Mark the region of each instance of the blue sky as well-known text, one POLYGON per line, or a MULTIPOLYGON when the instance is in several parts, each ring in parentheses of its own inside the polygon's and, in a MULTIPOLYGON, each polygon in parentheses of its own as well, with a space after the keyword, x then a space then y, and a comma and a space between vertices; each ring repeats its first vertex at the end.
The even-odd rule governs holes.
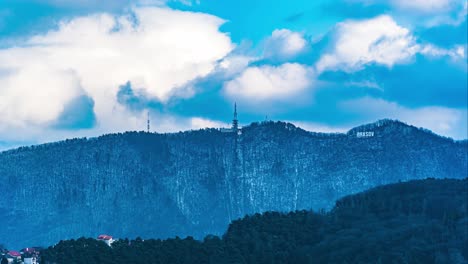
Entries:
POLYGON ((288 121, 311 131, 345 131, 354 126, 384 118, 398 119, 417 126, 428 128, 439 134, 459 139, 467 139, 467 1, 453 0, 351 0, 319 1, 293 0, 289 1, 205 0, 118 0, 114 1, 68 0, 2 0, 0 6, 0 149, 73 137, 94 136, 107 133, 144 129, 148 110, 155 131, 166 132, 207 127, 227 126, 231 119, 233 102, 237 102, 242 125, 265 119, 288 121))

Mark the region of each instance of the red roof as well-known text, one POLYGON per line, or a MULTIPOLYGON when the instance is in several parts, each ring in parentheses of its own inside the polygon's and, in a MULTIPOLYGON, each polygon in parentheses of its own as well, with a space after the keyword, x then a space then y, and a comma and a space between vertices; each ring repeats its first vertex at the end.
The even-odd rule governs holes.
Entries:
POLYGON ((15 251, 9 251, 8 254, 14 257, 20 257, 21 255, 19 252, 15 251))
POLYGON ((106 235, 99 235, 98 238, 100 240, 111 240, 112 238, 112 236, 106 235))

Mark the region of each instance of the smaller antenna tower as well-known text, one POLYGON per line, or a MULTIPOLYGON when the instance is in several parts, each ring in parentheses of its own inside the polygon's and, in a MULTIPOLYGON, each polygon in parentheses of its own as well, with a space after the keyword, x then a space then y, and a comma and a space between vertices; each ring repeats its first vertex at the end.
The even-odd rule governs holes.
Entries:
POLYGON ((150 130, 150 113, 148 110, 147 115, 147 131, 149 134, 150 130))

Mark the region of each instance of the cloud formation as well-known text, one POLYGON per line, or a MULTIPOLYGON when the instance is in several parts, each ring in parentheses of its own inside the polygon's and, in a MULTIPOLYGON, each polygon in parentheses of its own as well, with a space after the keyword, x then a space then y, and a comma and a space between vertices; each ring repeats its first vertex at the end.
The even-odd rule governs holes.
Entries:
POLYGON ((224 86, 225 93, 232 98, 248 99, 252 101, 275 100, 285 100, 304 91, 312 86, 314 81, 314 75, 312 69, 307 66, 295 63, 286 63, 279 66, 274 66, 266 65, 255 67, 249 67, 233 80, 227 82, 224 86))
POLYGON ((168 8, 142 7, 133 9, 129 15, 115 16, 105 13, 76 18, 61 22, 57 30, 34 36, 14 47, 0 50, 0 115, 2 119, 0 131, 17 126, 33 125, 42 126, 49 126, 66 110, 65 106, 71 103, 75 98, 86 96, 93 100, 97 124, 112 129, 128 125, 127 130, 132 128, 131 124, 142 118, 131 114, 116 100, 119 87, 130 81, 136 88, 135 93, 163 102, 174 96, 184 96, 179 93, 185 84, 194 79, 208 75, 215 67, 218 61, 226 56, 234 47, 229 37, 218 29, 224 21, 215 16, 199 13, 176 11, 168 8))
POLYGON ((316 65, 319 72, 331 69, 339 69, 347 71, 355 71, 363 68, 364 65, 372 63, 380 64, 390 67, 396 63, 400 63, 408 60, 417 52, 418 48, 414 38, 408 29, 400 26, 389 16, 385 15, 371 19, 356 21, 348 21, 337 24, 334 34, 334 43, 331 51, 323 55, 316 65))
POLYGON ((398 8, 405 9, 420 11, 420 12, 433 13, 447 12, 456 8, 460 5, 461 1, 457 0, 410 0, 412 1, 404 0, 390 0, 391 4, 398 8))
POLYGON ((387 15, 383 15, 374 18, 363 20, 351 20, 339 23, 332 32, 331 49, 323 55, 316 64, 317 71, 322 72, 328 70, 342 70, 348 72, 354 72, 362 69, 367 65, 383 65, 390 68, 397 64, 409 63, 417 53, 435 57, 448 56, 454 59, 463 59, 465 56, 464 46, 458 45, 451 49, 445 49, 437 47, 431 44, 420 44, 410 30, 397 24, 393 18, 387 15))
POLYGON ((466 20, 467 10, 467 2, 463 0, 384 0, 343 0, 347 3, 361 3, 361 8, 372 14, 374 9, 381 9, 380 12, 385 11, 402 20, 413 25, 428 27, 434 27, 442 25, 450 25, 455 26, 460 24, 466 20))
POLYGON ((131 4, 138 6, 163 6, 169 2, 179 2, 186 5, 190 5, 199 3, 199 0, 117 0, 107 1, 85 0, 17 0, 15 1, 32 2, 46 4, 61 8, 77 8, 99 10, 115 10, 123 8, 131 4))
POLYGON ((224 123, 225 122, 216 121, 200 117, 195 117, 190 119, 190 128, 195 129, 213 128, 230 127, 230 124, 224 123))
POLYGON ((291 31, 287 29, 277 29, 273 31, 271 36, 266 40, 264 50, 264 57, 267 58, 279 60, 290 59, 302 52, 306 48, 307 42, 304 38, 301 33, 291 31))

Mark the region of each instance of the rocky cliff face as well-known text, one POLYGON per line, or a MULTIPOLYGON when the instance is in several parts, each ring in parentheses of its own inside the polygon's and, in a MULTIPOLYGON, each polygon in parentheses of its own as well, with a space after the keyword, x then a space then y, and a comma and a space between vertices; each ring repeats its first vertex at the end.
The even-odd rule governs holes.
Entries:
POLYGON ((200 238, 209 233, 222 234, 230 221, 254 212, 331 208, 336 200, 342 196, 362 191, 381 184, 431 177, 440 178, 467 178, 467 141, 455 141, 396 121, 384 120, 375 123, 355 128, 344 134, 311 133, 282 122, 255 123, 242 129, 242 134, 226 133, 213 129, 170 134, 136 133, 114 134, 91 139, 78 139, 7 151, 0 154, 0 241, 11 248, 52 244, 64 239, 108 233, 118 237, 164 237, 193 235, 200 238))

